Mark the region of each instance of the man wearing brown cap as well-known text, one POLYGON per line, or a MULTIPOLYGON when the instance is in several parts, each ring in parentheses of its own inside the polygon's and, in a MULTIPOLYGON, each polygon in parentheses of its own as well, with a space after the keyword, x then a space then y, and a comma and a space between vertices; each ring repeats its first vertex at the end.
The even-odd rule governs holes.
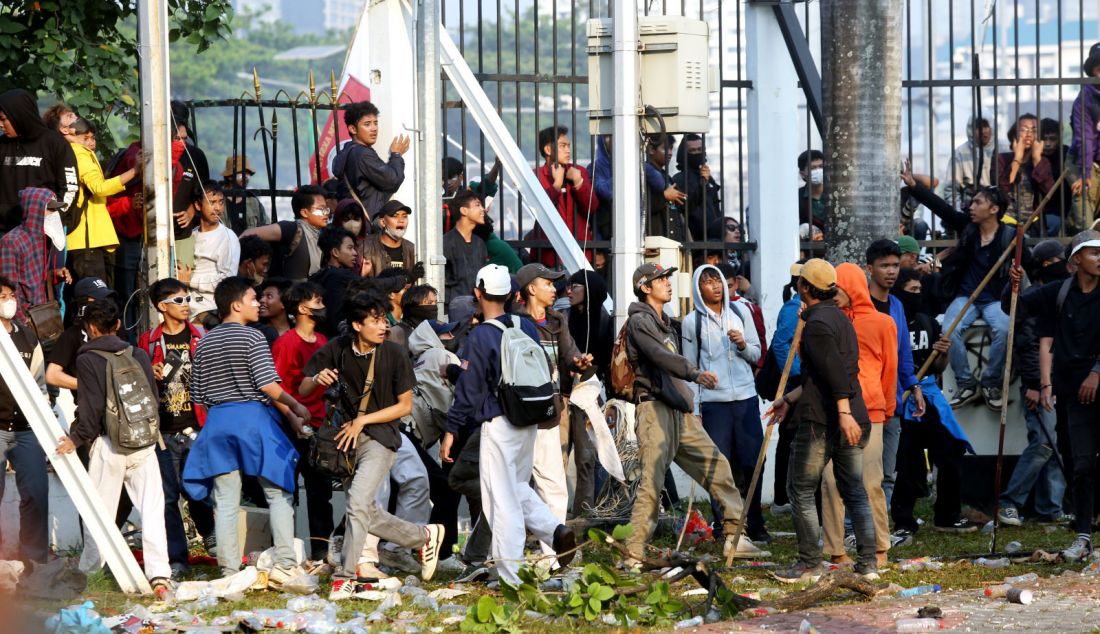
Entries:
POLYGON ((634 393, 641 466, 641 474, 631 520, 634 531, 626 542, 632 557, 624 563, 629 570, 636 567, 655 528, 660 497, 666 471, 673 461, 691 477, 700 482, 721 509, 727 540, 723 551, 735 548, 737 558, 759 558, 771 554, 758 548, 745 536, 736 545, 731 542, 742 512, 742 498, 734 482, 730 465, 693 414, 694 396, 685 381, 691 381, 709 389, 718 387, 718 378, 713 372, 703 371, 679 353, 678 337, 663 307, 672 299, 672 287, 669 278, 677 268, 664 269, 659 264, 647 263, 637 268, 633 275, 633 288, 638 301, 630 304, 626 326, 626 347, 629 364, 635 371, 634 393))
POLYGON ((795 407, 794 419, 798 427, 791 448, 787 486, 799 547, 799 560, 788 569, 775 575, 778 580, 785 582, 816 580, 823 572, 819 525, 815 497, 826 465, 831 459, 839 493, 852 519, 857 541, 856 573, 877 579, 875 531, 866 491, 863 485, 863 450, 871 431, 870 418, 863 400, 858 376, 859 345, 852 323, 833 301, 838 292, 836 271, 828 262, 814 258, 802 265, 796 287, 805 308, 800 316, 804 323, 799 352, 801 365, 802 385, 774 403, 766 414, 770 425, 783 420, 790 408, 795 407))
POLYGON ((249 180, 255 173, 247 157, 242 155, 233 155, 226 158, 226 166, 222 173, 224 187, 226 191, 226 211, 230 227, 239 235, 247 229, 267 225, 270 220, 262 203, 248 188, 249 180))

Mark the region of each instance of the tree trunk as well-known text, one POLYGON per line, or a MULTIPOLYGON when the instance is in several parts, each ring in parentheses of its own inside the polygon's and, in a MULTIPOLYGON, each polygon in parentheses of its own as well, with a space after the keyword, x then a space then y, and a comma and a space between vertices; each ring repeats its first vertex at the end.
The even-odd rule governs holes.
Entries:
POLYGON ((822 0, 821 10, 823 107, 826 127, 824 142, 824 169, 828 217, 826 233, 827 258, 835 263, 848 261, 863 264, 866 248, 871 241, 881 238, 896 238, 899 233, 899 181, 901 98, 901 43, 903 0, 822 0))

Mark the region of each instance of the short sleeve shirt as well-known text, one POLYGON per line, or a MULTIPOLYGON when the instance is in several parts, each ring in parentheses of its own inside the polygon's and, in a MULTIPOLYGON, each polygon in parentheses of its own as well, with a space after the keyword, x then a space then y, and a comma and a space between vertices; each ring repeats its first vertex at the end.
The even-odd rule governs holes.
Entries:
MULTIPOLYGON (((373 387, 364 413, 372 413, 397 404, 399 396, 414 389, 415 380, 408 352, 398 344, 386 341, 367 354, 361 354, 352 347, 350 337, 342 335, 331 340, 313 355, 305 369, 305 376, 312 376, 324 369, 335 369, 344 383, 354 407, 358 409, 372 356, 376 355, 373 387)), ((394 452, 401 446, 401 436, 397 419, 389 422, 365 425, 363 433, 394 452)))
POLYGON ((223 323, 212 330, 198 342, 192 365, 192 397, 195 402, 212 407, 224 403, 256 401, 269 404, 270 400, 260 389, 265 386, 280 382, 267 341, 261 331, 234 323, 223 323))

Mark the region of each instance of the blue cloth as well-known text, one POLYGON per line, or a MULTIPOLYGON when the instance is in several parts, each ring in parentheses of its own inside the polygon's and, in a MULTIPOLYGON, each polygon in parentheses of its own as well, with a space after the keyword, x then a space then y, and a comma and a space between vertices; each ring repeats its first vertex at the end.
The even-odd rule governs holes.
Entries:
POLYGON ((205 425, 192 446, 182 474, 185 492, 191 499, 204 500, 211 494, 214 477, 238 470, 246 475, 262 477, 286 491, 294 492, 296 482, 295 476, 299 457, 297 450, 281 429, 279 415, 275 407, 256 402, 240 402, 219 404, 209 410, 205 425))
POLYGON ((603 141, 608 135, 601 135, 598 139, 596 146, 596 156, 594 166, 592 171, 592 175, 595 192, 601 204, 610 203, 613 199, 613 177, 611 159, 609 153, 605 150, 603 141))
MULTIPOLYGON (((780 368, 784 367, 793 341, 793 337, 798 323, 801 303, 799 296, 795 293, 781 308, 777 317, 777 326, 771 344, 771 349, 780 368)), ((800 376, 800 357, 796 354, 790 373, 791 377, 800 376)))
POLYGON ((898 298, 892 294, 889 294, 889 314, 895 323, 898 336, 898 388, 896 396, 896 410, 900 410, 902 405, 901 399, 904 392, 910 390, 918 384, 914 367, 912 352, 912 346, 907 318, 903 306, 898 298))
MULTIPOLYGON (((965 432, 956 418, 950 405, 933 377, 924 377, 920 383, 927 407, 935 407, 939 415, 940 421, 944 428, 955 438, 965 443, 968 453, 977 454, 971 445, 965 432)), ((903 419, 918 421, 921 419, 912 414, 915 407, 913 400, 907 401, 903 410, 903 419)))

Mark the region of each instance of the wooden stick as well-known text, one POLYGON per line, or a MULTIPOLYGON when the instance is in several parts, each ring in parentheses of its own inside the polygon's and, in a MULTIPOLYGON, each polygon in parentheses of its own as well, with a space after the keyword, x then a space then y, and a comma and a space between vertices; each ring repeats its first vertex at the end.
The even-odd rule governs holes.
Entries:
MULTIPOLYGON (((943 332, 943 336, 950 337, 967 312, 1009 256, 1015 251, 1017 242, 1022 242, 1023 236, 1033 223, 1041 216, 1044 209, 1058 189, 1068 173, 1068 168, 1060 175, 1034 212, 1029 218, 1022 228, 1018 227, 1017 235, 1012 244, 1007 247, 977 287, 971 294, 963 307, 947 329, 943 332)), ((932 350, 928 357, 919 370, 916 376, 918 382, 925 376, 939 354, 939 350, 932 350)), ((904 404, 911 392, 907 391, 903 394, 902 403, 904 404)))
MULTIPOLYGON (((1007 339, 1006 359, 1003 373, 1002 386, 1002 401, 1000 411, 998 451, 995 470, 994 495, 995 504, 994 509, 992 538, 990 545, 990 553, 996 552, 999 524, 1000 497, 1004 450, 1004 439, 1007 421, 1008 395, 1011 378, 1017 309, 1020 286, 1018 282, 1013 281, 1010 303, 1009 324, 1007 339)), ((1019 267, 1022 261, 1023 241, 1023 227, 1019 227, 1015 241, 1016 247, 1014 263, 1014 267, 1019 267)))
MULTIPOLYGON (((735 529, 731 546, 726 559, 726 567, 731 566, 736 552, 737 545, 744 529, 749 511, 762 470, 774 425, 769 424, 766 429, 753 474, 745 497, 739 522, 735 529)), ((794 359, 798 351, 805 321, 799 318, 774 400, 777 401, 784 397, 786 387, 793 364, 794 359)))

